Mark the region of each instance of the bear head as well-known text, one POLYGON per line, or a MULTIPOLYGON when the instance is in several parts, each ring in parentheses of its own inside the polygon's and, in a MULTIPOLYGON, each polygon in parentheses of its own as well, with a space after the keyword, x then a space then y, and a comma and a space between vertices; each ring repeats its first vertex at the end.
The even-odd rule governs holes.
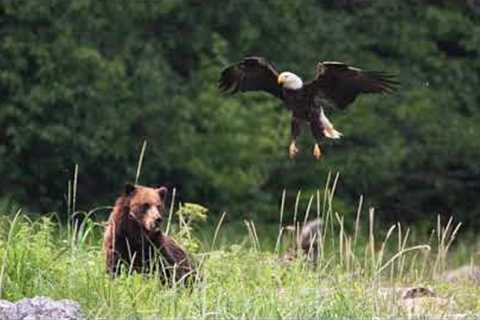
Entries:
POLYGON ((128 216, 139 224, 147 233, 160 232, 160 227, 166 212, 164 203, 168 192, 167 188, 164 187, 154 188, 130 184, 126 184, 124 197, 126 201, 126 208, 128 211, 128 216))

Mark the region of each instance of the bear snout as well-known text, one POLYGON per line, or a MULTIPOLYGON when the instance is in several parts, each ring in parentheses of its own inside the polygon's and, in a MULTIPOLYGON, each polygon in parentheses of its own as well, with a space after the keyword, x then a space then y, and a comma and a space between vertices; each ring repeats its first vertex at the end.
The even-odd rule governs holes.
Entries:
POLYGON ((159 230, 162 224, 163 220, 163 218, 161 217, 157 219, 156 219, 154 223, 154 228, 155 230, 159 230))
POLYGON ((163 220, 163 216, 162 215, 157 207, 151 207, 146 213, 144 217, 144 224, 146 227, 148 231, 159 231, 163 220))

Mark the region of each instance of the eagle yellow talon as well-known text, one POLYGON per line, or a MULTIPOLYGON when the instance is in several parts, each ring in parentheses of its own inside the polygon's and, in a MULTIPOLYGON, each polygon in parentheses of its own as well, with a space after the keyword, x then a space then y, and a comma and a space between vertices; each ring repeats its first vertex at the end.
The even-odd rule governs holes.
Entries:
POLYGON ((299 150, 296 146, 295 141, 292 141, 289 146, 289 157, 292 159, 296 156, 299 151, 299 150))
POLYGON ((315 144, 313 152, 314 157, 318 160, 320 159, 321 155, 321 150, 318 144, 315 144))

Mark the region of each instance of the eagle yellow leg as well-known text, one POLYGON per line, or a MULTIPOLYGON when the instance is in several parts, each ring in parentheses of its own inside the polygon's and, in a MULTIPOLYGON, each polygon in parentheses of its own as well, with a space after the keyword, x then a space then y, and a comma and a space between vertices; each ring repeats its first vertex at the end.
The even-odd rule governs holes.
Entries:
POLYGON ((313 152, 313 156, 318 160, 320 159, 321 155, 321 150, 318 144, 315 144, 314 147, 313 152))
POLYGON ((299 150, 296 145, 295 141, 291 141, 290 145, 289 146, 289 157, 292 159, 296 156, 299 151, 299 150))

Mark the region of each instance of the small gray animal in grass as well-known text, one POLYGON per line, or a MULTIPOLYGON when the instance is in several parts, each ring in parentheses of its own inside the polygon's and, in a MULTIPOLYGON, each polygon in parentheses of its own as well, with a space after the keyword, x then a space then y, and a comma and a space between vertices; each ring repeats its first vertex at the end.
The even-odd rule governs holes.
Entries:
POLYGON ((320 243, 322 239, 323 224, 321 219, 317 218, 306 223, 300 228, 295 227, 293 224, 286 227, 286 231, 293 236, 295 240, 293 248, 289 249, 281 258, 281 260, 287 263, 292 261, 297 258, 300 252, 307 257, 307 260, 311 262, 316 262, 321 252, 321 247, 320 243))
POLYGON ((320 254, 320 243, 322 239, 322 231, 323 225, 322 220, 318 218, 308 222, 303 226, 299 235, 297 239, 298 247, 302 249, 303 253, 306 255, 308 260, 314 262, 317 260, 320 254))

